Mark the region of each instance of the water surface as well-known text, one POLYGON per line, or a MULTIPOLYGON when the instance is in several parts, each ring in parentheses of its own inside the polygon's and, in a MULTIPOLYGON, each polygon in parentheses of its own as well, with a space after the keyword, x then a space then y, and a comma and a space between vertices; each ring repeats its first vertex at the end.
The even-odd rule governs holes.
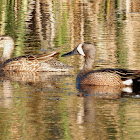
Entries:
MULTIPOLYGON (((76 56, 68 58, 62 58, 59 56, 58 60, 76 67, 70 74, 58 73, 9 73, 1 74, 0 79, 0 122, 1 126, 0 131, 0 139, 17 140, 25 139, 29 140, 62 139, 82 140, 87 139, 91 140, 110 139, 140 139, 140 133, 139 135, 140 125, 139 117, 140 115, 140 100, 139 91, 135 90, 131 93, 123 92, 121 88, 117 87, 91 87, 83 86, 80 90, 76 89, 76 76, 78 72, 82 67, 83 63, 83 58, 79 56, 76 56)), ((12 36, 15 41, 15 49, 12 57, 28 54, 38 54, 47 51, 59 50, 60 54, 70 51, 80 43, 83 42, 90 42, 96 45, 97 52, 96 60, 93 69, 108 68, 117 68, 140 69, 140 4, 139 0, 117 1, 101 0, 95 1, 91 0, 79 1, 66 1, 68 0, 58 1, 26 0, 14 1, 2 0, 0 3, 0 34, 12 36)))

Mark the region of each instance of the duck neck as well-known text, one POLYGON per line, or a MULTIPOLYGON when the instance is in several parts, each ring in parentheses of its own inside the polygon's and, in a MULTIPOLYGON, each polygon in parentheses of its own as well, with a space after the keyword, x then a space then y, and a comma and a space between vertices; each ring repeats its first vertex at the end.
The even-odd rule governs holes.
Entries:
POLYGON ((85 58, 85 63, 82 70, 80 71, 77 77, 77 78, 81 77, 87 73, 91 71, 94 63, 94 58, 88 57, 85 58))
POLYGON ((78 89, 79 87, 79 83, 81 79, 82 79, 84 75, 92 70, 92 67, 94 63, 94 58, 88 57, 85 58, 85 63, 82 70, 78 73, 76 80, 76 85, 78 89))
POLYGON ((86 57, 85 59, 85 63, 82 70, 83 72, 87 72, 91 71, 94 63, 94 58, 93 58, 89 56, 90 57, 86 57))
POLYGON ((3 61, 1 62, 4 62, 8 59, 10 59, 13 52, 14 46, 14 42, 8 42, 10 43, 7 42, 5 46, 4 47, 4 48, 1 60, 3 61))

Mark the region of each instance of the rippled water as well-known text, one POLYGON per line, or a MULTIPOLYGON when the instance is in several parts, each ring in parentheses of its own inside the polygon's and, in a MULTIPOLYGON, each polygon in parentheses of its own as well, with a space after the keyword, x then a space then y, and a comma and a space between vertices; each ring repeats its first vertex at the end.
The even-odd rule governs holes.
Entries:
MULTIPOLYGON (((9 73, 1 74, 0 79, 0 139, 16 140, 25 139, 43 140, 48 139, 65 139, 80 140, 87 139, 91 140, 110 139, 140 139, 140 133, 139 135, 140 125, 139 117, 140 115, 140 97, 139 93, 136 89, 131 93, 122 92, 122 88, 104 87, 97 86, 95 87, 91 87, 83 86, 80 90, 76 89, 76 76, 78 71, 82 68, 83 58, 77 56, 66 58, 61 58, 59 55, 59 60, 72 66, 75 66, 75 70, 68 74, 60 73, 9 73)), ((5 34, 13 37, 15 41, 15 49, 12 57, 28 54, 37 54, 46 51, 60 50, 60 54, 70 51, 77 45, 82 42, 90 42, 95 44, 97 51, 96 61, 93 68, 95 69, 104 68, 117 68, 140 69, 140 4, 139 0, 117 1, 101 0, 95 1, 91 0, 80 1, 70 1, 64 0, 60 2, 56 0, 52 1, 46 0, 14 1, 2 0, 0 3, 0 33, 1 35, 5 34)))

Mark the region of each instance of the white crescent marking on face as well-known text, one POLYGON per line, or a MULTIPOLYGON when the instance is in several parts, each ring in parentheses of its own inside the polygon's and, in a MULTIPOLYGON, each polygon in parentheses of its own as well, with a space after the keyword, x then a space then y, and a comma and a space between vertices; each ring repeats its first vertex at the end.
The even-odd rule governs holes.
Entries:
POLYGON ((77 50, 81 55, 85 56, 85 54, 82 48, 82 45, 84 44, 79 44, 78 48, 77 46, 77 50))

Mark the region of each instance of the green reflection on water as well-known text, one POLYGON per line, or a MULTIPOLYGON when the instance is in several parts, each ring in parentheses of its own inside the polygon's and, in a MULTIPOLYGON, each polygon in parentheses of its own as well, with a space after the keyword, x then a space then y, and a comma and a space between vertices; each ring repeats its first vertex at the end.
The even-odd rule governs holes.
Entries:
MULTIPOLYGON (((131 126, 136 127, 133 132, 137 133, 139 125, 139 99, 137 99, 137 110, 132 104, 132 102, 122 102, 122 106, 118 101, 111 103, 111 100, 97 99, 96 97, 91 103, 95 104, 90 109, 88 100, 87 103, 87 110, 92 112, 86 112, 85 103, 83 98, 81 98, 66 96, 71 89, 77 92, 74 88, 75 84, 76 73, 72 81, 74 83, 68 87, 69 79, 65 81, 59 81, 58 85, 53 81, 51 86, 50 81, 49 81, 44 84, 40 81, 41 88, 38 87, 39 83, 34 86, 35 83, 29 83, 30 86, 26 86, 28 83, 13 84, 14 90, 12 98, 5 97, 2 101, 4 102, 0 107, 1 108, 0 119, 1 128, 0 130, 2 139, 10 139, 17 135, 18 138, 35 139, 43 138, 44 139, 48 138, 53 139, 57 138, 64 139, 75 139, 79 136, 84 139, 87 138, 91 139, 96 137, 103 137, 100 135, 102 131, 106 137, 111 139, 124 138, 127 136, 131 138, 136 135, 131 133, 131 126), (12 102, 8 108, 4 107, 9 98, 12 102), (77 124, 77 116, 81 117, 81 124, 77 124), (55 101, 56 97, 63 99, 59 101, 55 101), (79 114, 78 110, 83 111, 83 114, 79 114), (136 111, 134 114, 130 106, 136 111), (81 110, 77 107, 81 104, 81 110), (43 84, 45 86, 46 92, 44 89, 43 84), (89 115, 93 113, 93 117, 89 115), (131 121, 128 120, 132 117, 131 121), (67 88, 67 91, 63 90, 67 88), (94 121, 91 124, 90 121, 94 121), (68 104, 72 106, 67 106, 68 104), (89 125, 91 129, 88 128, 89 125)), ((70 50, 71 45, 71 49, 81 41, 85 41, 98 42, 93 36, 102 36, 99 41, 104 42, 100 45, 108 46, 107 47, 103 47, 102 52, 107 54, 104 59, 110 59, 108 56, 109 49, 107 48, 110 44, 114 45, 111 49, 116 49, 114 54, 117 59, 113 61, 117 62, 117 67, 125 68, 128 64, 128 55, 127 40, 125 40, 127 33, 123 30, 126 25, 124 24, 125 18, 125 14, 120 9, 119 13, 120 4, 118 0, 113 1, 107 0, 101 2, 99 1, 87 1, 87 3, 75 2, 75 1, 64 3, 56 0, 52 2, 52 7, 54 14, 54 22, 48 19, 40 20, 44 16, 40 15, 39 25, 41 26, 39 32, 37 27, 36 14, 36 6, 32 4, 30 6, 27 0, 18 1, 18 7, 15 7, 15 0, 8 1, 0 0, 0 16, 1 26, 0 24, 1 34, 8 34, 14 38, 16 46, 13 56, 23 55, 30 47, 28 53, 39 50, 39 42, 43 40, 41 35, 45 34, 46 38, 51 36, 51 33, 46 35, 47 30, 54 31, 54 35, 52 38, 51 42, 56 48, 69 43, 69 45, 62 47, 62 51, 70 50), (54 23, 53 30, 49 29, 50 24, 44 25, 43 21, 51 22, 54 23), (27 8, 31 6, 34 8, 30 14, 26 14, 31 10, 27 8), (95 15, 92 15, 87 12, 92 10, 95 15), (113 22, 108 18, 113 17, 113 22), (76 36, 69 37, 72 33, 76 36), (70 23, 74 24, 71 28, 70 23), (115 29, 111 27, 115 25, 115 29), (109 45, 105 45, 110 41, 109 45), (91 4, 94 2, 95 6, 91 4), (105 38, 109 36, 108 40, 105 38), (29 20, 26 19, 30 16, 29 20), (90 9, 87 9, 89 5, 90 9), (27 25, 27 20, 29 24, 27 25), (111 35, 107 33, 112 33, 111 35)), ((46 9, 40 8, 41 14, 49 15, 49 8, 47 7, 51 1, 46 1, 41 3, 40 6, 45 5, 46 9)), ((76 66, 81 64, 81 60, 78 56, 74 58, 69 58, 68 64, 76 66)), ((139 37, 137 37, 135 44, 136 49, 133 53, 133 56, 138 55, 136 61, 139 62, 139 37)), ((43 39, 45 47, 47 40, 43 39)), ((5 92, 1 91, 1 98, 4 93, 5 92)), ((110 67, 109 63, 106 67, 110 67)), ((0 89, 3 89, 2 84, 0 89)), ((133 100, 134 105, 136 101, 133 100)), ((76 71, 80 71, 77 68, 76 71)), ((93 97, 88 96, 92 99, 93 97)))
MULTIPOLYGON (((124 21, 123 23, 124 18, 124 14, 126 13, 116 13, 116 20, 117 18, 116 23, 116 38, 117 52, 116 51, 117 56, 118 60, 117 58, 120 67, 122 68, 126 68, 127 66, 127 52, 128 54, 127 49, 125 46, 125 37, 123 32, 124 26, 124 21)), ((115 7, 116 11, 119 10, 119 2, 117 1, 115 1, 115 7)))
POLYGON ((55 39, 54 40, 55 45, 57 46, 61 46, 67 43, 67 28, 68 14, 67 12, 63 12, 62 14, 59 14, 58 20, 59 18, 58 23, 57 34, 55 39))

